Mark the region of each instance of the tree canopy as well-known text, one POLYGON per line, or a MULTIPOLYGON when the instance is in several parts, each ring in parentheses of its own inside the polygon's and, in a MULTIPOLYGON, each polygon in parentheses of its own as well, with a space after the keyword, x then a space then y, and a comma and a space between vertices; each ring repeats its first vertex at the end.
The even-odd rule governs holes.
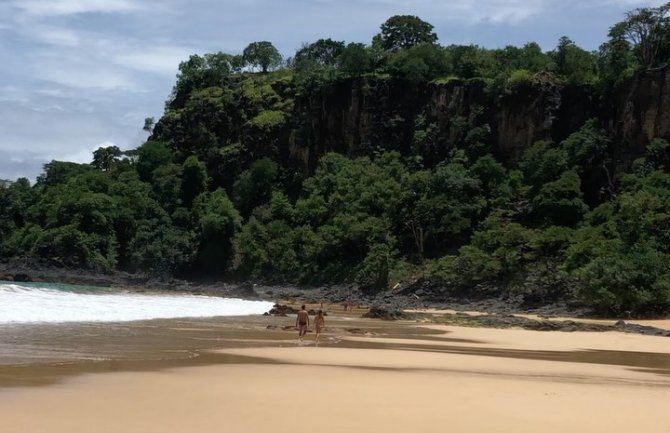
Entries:
POLYGON ((272 43, 267 41, 252 42, 243 50, 243 58, 246 63, 254 68, 260 68, 263 73, 267 73, 270 69, 278 67, 282 61, 282 56, 272 43))
POLYGON ((416 16, 408 15, 397 15, 390 18, 380 26, 381 31, 375 38, 384 49, 389 50, 394 50, 410 48, 416 45, 423 44, 431 44, 437 42, 437 36, 433 31, 433 26, 416 16))

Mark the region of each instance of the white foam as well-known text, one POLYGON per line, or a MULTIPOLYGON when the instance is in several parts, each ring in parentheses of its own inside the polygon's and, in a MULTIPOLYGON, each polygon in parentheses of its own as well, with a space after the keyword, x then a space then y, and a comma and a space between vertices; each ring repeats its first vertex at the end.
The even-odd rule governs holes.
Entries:
POLYGON ((107 292, 103 294, 73 292, 41 287, 32 287, 13 284, 0 284, 0 324, 46 322, 50 323, 65 322, 108 322, 146 320, 164 318, 232 316, 262 314, 271 308, 272 304, 268 302, 190 295, 174 295, 119 293, 107 292))

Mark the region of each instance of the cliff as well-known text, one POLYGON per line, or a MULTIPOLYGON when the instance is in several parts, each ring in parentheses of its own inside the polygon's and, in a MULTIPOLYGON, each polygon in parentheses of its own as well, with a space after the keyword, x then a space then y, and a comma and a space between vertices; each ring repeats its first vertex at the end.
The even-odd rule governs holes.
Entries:
POLYGON ((550 76, 540 76, 507 89, 499 88, 481 79, 448 79, 441 82, 415 83, 382 76, 326 80, 300 86, 290 74, 242 74, 233 76, 220 86, 195 91, 183 106, 171 109, 157 124, 152 139, 170 142, 179 161, 194 153, 207 162, 210 173, 216 184, 230 186, 238 174, 255 159, 266 156, 305 174, 313 172, 321 156, 329 151, 354 156, 369 155, 379 150, 395 150, 404 155, 420 155, 428 167, 439 163, 456 147, 463 149, 479 148, 474 154, 490 151, 501 161, 513 165, 534 142, 541 140, 561 141, 580 128, 588 119, 597 118, 609 134, 613 142, 611 160, 623 169, 642 154, 652 138, 670 138, 670 67, 641 72, 607 94, 593 87, 561 84, 550 76))
POLYGON ((615 93, 610 103, 603 107, 604 117, 608 129, 611 133, 620 143, 621 151, 621 162, 626 163, 644 154, 646 145, 654 138, 670 138, 670 67, 663 67, 642 72, 625 82, 615 93))
POLYGON ((539 140, 562 141, 591 118, 598 118, 621 150, 617 157, 627 163, 640 156, 651 139, 658 137, 670 138, 670 67, 642 72, 626 82, 609 97, 600 97, 591 87, 541 83, 528 83, 493 97, 481 80, 454 80, 441 84, 414 84, 389 79, 365 78, 341 80, 324 86, 318 92, 296 100, 292 139, 290 144, 291 156, 300 159, 311 170, 321 154, 331 151, 352 155, 366 155, 378 148, 398 151, 404 154, 420 153, 430 161, 439 161, 462 139, 468 128, 486 125, 490 131, 487 144, 500 159, 512 163, 518 160, 526 148, 539 140))

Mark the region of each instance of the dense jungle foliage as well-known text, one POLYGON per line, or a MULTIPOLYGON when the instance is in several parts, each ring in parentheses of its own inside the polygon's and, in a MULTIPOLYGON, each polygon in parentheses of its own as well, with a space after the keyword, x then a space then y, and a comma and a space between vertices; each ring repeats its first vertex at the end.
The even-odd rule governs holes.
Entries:
POLYGON ((351 283, 372 291, 423 279, 448 288, 451 292, 481 296, 520 296, 537 304, 568 298, 605 312, 662 312, 670 309, 670 143, 659 137, 647 145, 642 156, 623 166, 614 157, 622 146, 597 117, 587 121, 561 141, 539 140, 516 158, 501 158, 486 120, 475 110, 454 120, 446 137, 426 112, 411 119, 412 131, 395 129, 405 112, 368 106, 369 117, 359 121, 380 123, 387 134, 357 145, 355 152, 343 143, 319 147, 325 141, 313 118, 327 108, 310 102, 332 88, 350 89, 354 81, 366 88, 393 83, 410 94, 455 82, 477 82, 488 102, 536 86, 577 86, 603 99, 641 71, 666 65, 670 59, 670 23, 667 6, 634 10, 612 28, 607 41, 596 52, 585 51, 565 36, 552 51, 543 51, 537 43, 491 50, 477 46, 440 46, 431 25, 414 16, 392 16, 369 45, 324 39, 302 46, 292 58, 284 59, 269 41, 253 42, 239 56, 222 53, 192 56, 180 65, 177 80, 160 120, 147 119, 145 126, 151 137, 140 148, 124 152, 115 147, 97 149, 90 164, 51 161, 33 186, 26 178, 0 184, 0 255, 5 258, 25 258, 65 267, 138 272, 188 278, 260 278, 270 281, 312 284, 351 283))

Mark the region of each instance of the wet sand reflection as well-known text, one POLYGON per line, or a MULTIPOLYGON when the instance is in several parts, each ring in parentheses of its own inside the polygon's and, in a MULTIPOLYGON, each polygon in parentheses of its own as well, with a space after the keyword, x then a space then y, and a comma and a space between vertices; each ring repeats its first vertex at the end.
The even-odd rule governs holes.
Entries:
MULTIPOLYGON (((261 317, 239 317, 233 318, 159 320, 154 321, 105 324, 95 323, 7 326, 0 327, 0 387, 34 386, 56 383, 69 377, 83 374, 128 371, 132 372, 153 371, 171 368, 221 364, 270 363, 275 361, 234 355, 211 353, 211 349, 263 347, 290 347, 296 345, 295 334, 292 330, 282 331, 280 327, 292 324, 293 318, 261 317)), ((321 345, 347 348, 390 349, 517 359, 609 365, 620 366, 635 371, 670 377, 670 355, 666 353, 642 352, 618 350, 530 350, 487 347, 487 341, 452 337, 442 331, 414 326, 403 323, 332 317, 328 321, 328 331, 321 345), (350 335, 363 335, 379 337, 383 340, 347 339, 350 335), (417 344, 393 341, 394 339, 421 340, 417 344)))

